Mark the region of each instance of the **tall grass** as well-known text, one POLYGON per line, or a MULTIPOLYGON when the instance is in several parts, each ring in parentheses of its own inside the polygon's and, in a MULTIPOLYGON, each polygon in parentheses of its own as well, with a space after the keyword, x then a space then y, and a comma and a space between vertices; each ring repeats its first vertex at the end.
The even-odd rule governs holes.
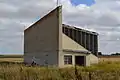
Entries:
POLYGON ((109 62, 105 62, 103 63, 99 63, 99 64, 88 67, 78 67, 80 66, 65 68, 60 68, 42 67, 36 66, 32 67, 28 67, 22 64, 5 63, 1 63, 0 66, 0 80, 120 80, 120 62, 113 62, 115 63, 109 62))

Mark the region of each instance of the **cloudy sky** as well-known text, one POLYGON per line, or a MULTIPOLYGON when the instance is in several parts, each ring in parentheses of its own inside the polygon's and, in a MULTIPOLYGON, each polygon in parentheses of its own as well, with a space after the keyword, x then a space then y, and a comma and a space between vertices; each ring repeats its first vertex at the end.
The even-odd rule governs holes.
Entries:
MULTIPOLYGON (((99 51, 101 51, 105 54, 109 54, 115 52, 120 52, 120 0, 72 0, 62 0, 58 3, 63 5, 63 23, 69 24, 70 25, 74 25, 78 27, 87 29, 93 31, 95 31, 99 33, 99 51)), ((20 53, 23 54, 23 33, 24 29, 42 17, 47 13, 56 7, 56 0, 0 0, 0 54, 8 54, 12 53, 16 54, 20 53)))

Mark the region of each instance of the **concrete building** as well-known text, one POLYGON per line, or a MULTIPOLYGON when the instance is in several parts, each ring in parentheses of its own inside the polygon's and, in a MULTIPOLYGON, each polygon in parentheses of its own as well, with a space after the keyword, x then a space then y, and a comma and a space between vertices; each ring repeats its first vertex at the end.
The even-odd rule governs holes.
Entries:
POLYGON ((62 7, 60 6, 50 12, 38 21, 32 25, 24 31, 24 62, 28 64, 31 64, 33 61, 38 64, 42 66, 48 65, 50 66, 54 66, 63 67, 77 65, 89 66, 92 64, 98 63, 97 52, 98 54, 98 35, 97 33, 81 29, 71 26, 63 24, 62 23, 62 7))

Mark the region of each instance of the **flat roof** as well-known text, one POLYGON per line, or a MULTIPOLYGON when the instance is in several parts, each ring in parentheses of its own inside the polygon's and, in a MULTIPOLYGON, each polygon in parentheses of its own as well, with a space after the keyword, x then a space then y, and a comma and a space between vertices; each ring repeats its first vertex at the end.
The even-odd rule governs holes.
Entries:
POLYGON ((96 32, 91 31, 79 28, 77 28, 77 27, 64 24, 61 25, 64 27, 65 27, 73 29, 84 32, 91 34, 98 35, 98 33, 96 32))
POLYGON ((82 53, 86 54, 90 54, 92 52, 89 51, 77 50, 65 49, 62 50, 68 52, 69 52, 82 53))

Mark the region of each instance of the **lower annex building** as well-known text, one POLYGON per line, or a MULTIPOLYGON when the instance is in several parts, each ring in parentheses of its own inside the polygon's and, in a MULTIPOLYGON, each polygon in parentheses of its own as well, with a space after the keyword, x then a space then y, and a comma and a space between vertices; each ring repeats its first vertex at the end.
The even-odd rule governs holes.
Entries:
POLYGON ((98 63, 98 56, 97 58, 98 52, 98 34, 95 32, 93 32, 86 30, 78 28, 64 24, 62 24, 62 6, 58 6, 58 7, 50 12, 38 21, 32 25, 24 31, 24 62, 27 64, 32 64, 33 62, 33 61, 37 64, 43 66, 47 65, 52 66, 64 67, 69 66, 79 65, 86 66, 91 66, 89 65, 98 63))

